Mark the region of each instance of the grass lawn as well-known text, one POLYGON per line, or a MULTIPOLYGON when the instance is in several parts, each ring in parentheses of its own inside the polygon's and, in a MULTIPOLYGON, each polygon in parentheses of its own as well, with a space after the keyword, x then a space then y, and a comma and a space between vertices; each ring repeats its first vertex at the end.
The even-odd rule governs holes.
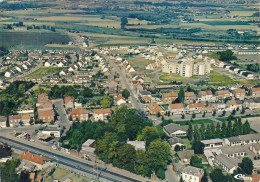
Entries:
MULTIPOLYGON (((70 173, 70 172, 64 169, 60 168, 56 168, 53 174, 53 178, 54 180, 58 180, 62 179, 62 178, 70 173)), ((53 181, 50 175, 45 181, 48 182, 52 182, 53 181)))
POLYGON ((186 149, 192 149, 192 147, 191 142, 187 139, 189 138, 182 138, 183 142, 186 147, 186 149))
POLYGON ((195 76, 193 76, 189 78, 180 76, 179 74, 169 74, 165 73, 165 74, 160 75, 159 79, 163 81, 185 81, 183 82, 187 81, 191 81, 199 77, 195 76))
POLYGON ((40 78, 40 77, 52 74, 57 73, 60 71, 61 71, 62 68, 52 67, 43 67, 29 74, 28 77, 33 78, 40 78))
POLYGON ((74 49, 77 47, 75 45, 61 44, 46 44, 45 47, 50 48, 61 48, 70 49, 74 49))
POLYGON ((73 181, 71 182, 82 182, 83 180, 87 182, 90 182, 92 180, 88 177, 83 176, 76 174, 73 176, 69 178, 73 181))
POLYGON ((232 84, 236 83, 236 81, 232 79, 225 75, 219 73, 215 71, 211 71, 210 76, 210 80, 209 84, 212 85, 225 85, 232 84))
POLYGON ((133 66, 137 71, 140 71, 145 70, 146 66, 149 65, 149 64, 155 62, 152 60, 145 59, 139 56, 137 56, 135 57, 128 60, 128 61, 132 67, 133 66))

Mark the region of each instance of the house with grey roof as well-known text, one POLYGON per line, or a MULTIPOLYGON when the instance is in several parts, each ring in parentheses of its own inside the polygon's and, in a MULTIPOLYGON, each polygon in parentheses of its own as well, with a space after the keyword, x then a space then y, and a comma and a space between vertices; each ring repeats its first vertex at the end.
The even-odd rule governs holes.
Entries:
POLYGON ((235 158, 229 158, 224 155, 217 155, 214 160, 214 162, 230 174, 231 174, 237 169, 238 165, 242 160, 243 159, 235 158))
POLYGON ((189 164, 190 162, 191 157, 194 155, 194 150, 185 150, 183 151, 178 151, 176 154, 180 161, 182 161, 184 163, 189 164))
POLYGON ((235 146, 243 144, 242 143, 242 142, 240 138, 236 136, 232 137, 226 138, 224 140, 225 145, 231 146, 235 146))
POLYGON ((183 137, 187 136, 187 134, 188 126, 186 125, 182 126, 178 124, 172 123, 169 124, 163 127, 163 131, 165 132, 167 136, 172 137, 183 137))
POLYGON ((218 138, 216 139, 203 140, 200 142, 204 144, 204 149, 215 148, 224 146, 224 141, 221 139, 218 138))
POLYGON ((260 141, 260 133, 256 133, 254 134, 240 135, 239 137, 241 140, 243 144, 244 144, 259 143, 260 141))
POLYGON ((182 146, 180 147, 184 146, 184 142, 183 139, 177 137, 173 137, 173 138, 168 139, 168 142, 173 150, 174 150, 177 145, 182 146))
POLYGON ((203 176, 204 176, 204 172, 203 169, 191 166, 189 166, 185 167, 182 171, 182 174, 181 174, 183 181, 189 181, 196 182, 200 182, 203 176))

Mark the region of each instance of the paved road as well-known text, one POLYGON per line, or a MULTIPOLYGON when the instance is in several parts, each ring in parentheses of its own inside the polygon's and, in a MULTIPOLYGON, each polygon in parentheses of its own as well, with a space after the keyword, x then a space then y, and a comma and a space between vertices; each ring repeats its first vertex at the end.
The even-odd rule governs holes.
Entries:
POLYGON ((179 181, 177 175, 173 170, 173 166, 172 165, 168 165, 167 168, 167 169, 165 173, 165 181, 170 182, 178 182, 179 181))
MULTIPOLYGON (((50 159, 50 160, 59 164, 65 165, 69 167, 71 167, 94 176, 97 174, 93 170, 93 163, 85 160, 66 155, 62 153, 58 153, 57 151, 53 151, 47 150, 42 147, 37 146, 33 146, 34 143, 30 144, 25 141, 23 142, 17 139, 13 138, 7 138, 3 136, 0 136, 0 141, 8 143, 10 146, 16 149, 24 151, 26 150, 46 157, 50 159)), ((120 174, 120 172, 117 173, 113 171, 113 172, 109 169, 108 169, 104 171, 99 171, 98 175, 101 180, 103 179, 107 181, 120 182, 135 182, 144 181, 146 180, 133 179, 133 177, 123 176, 125 175, 120 174)))
POLYGON ((119 78, 122 84, 130 93, 130 100, 132 104, 132 105, 135 109, 142 110, 143 110, 141 103, 140 103, 138 98, 136 98, 133 90, 129 84, 128 79, 127 81, 126 75, 113 60, 112 60, 106 56, 104 56, 107 61, 109 61, 110 65, 114 68, 115 68, 117 72, 118 72, 120 76, 119 78))
POLYGON ((62 99, 58 99, 56 100, 52 100, 53 104, 55 105, 55 109, 59 115, 59 120, 61 121, 60 125, 65 127, 65 131, 63 134, 67 132, 66 131, 68 131, 71 125, 71 122, 69 120, 64 107, 63 105, 63 101, 62 99))

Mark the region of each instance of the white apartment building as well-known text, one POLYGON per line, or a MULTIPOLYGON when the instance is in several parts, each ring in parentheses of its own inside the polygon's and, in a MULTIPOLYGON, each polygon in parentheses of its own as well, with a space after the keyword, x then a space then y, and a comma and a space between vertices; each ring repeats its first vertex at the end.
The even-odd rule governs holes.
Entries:
POLYGON ((180 66, 180 75, 183 77, 192 77, 193 69, 193 64, 192 62, 188 62, 184 61, 186 62, 182 62, 180 66))
POLYGON ((162 65, 162 72, 165 73, 172 73, 179 74, 183 77, 192 77, 192 75, 204 75, 209 74, 211 70, 211 66, 210 62, 204 61, 206 62, 198 62, 194 63, 193 61, 175 61, 177 62, 166 63, 162 65))

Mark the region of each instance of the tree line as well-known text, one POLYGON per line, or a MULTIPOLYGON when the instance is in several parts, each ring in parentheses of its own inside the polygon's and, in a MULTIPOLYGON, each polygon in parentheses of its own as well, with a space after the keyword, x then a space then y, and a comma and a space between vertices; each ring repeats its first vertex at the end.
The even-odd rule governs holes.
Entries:
POLYGON ((232 121, 224 122, 220 125, 219 121, 216 126, 212 123, 205 126, 204 122, 199 128, 198 125, 192 126, 191 122, 189 122, 189 126, 187 131, 187 135, 188 139, 192 141, 192 145, 195 153, 202 154, 204 146, 201 142, 201 140, 219 138, 226 138, 234 136, 249 134, 251 130, 249 122, 247 121, 243 124, 240 117, 233 122, 232 121))

